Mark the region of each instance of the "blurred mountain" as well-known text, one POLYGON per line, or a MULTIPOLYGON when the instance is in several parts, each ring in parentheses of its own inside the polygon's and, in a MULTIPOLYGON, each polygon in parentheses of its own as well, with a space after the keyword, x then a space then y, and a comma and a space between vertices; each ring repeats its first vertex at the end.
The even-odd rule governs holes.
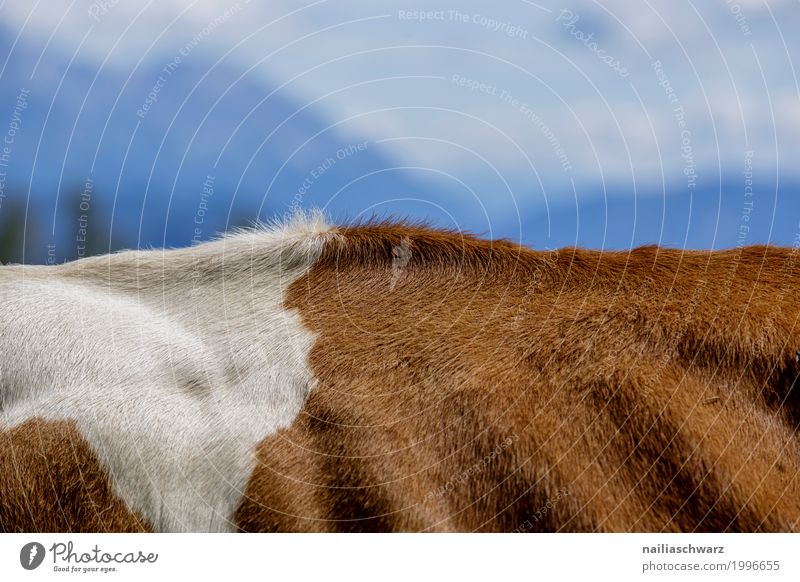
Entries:
POLYGON ((732 176, 717 184, 700 184, 692 192, 676 185, 661 191, 651 185, 646 185, 635 192, 626 187, 608 187, 604 193, 595 187, 581 189, 572 204, 563 204, 551 209, 549 214, 539 206, 522 209, 527 222, 520 237, 513 234, 517 225, 505 224, 504 229, 510 236, 536 248, 556 248, 571 246, 611 249, 628 249, 637 246, 655 244, 668 247, 696 249, 720 249, 752 244, 773 244, 787 246, 800 244, 800 184, 776 182, 774 176, 754 180, 752 195, 746 194, 742 179, 732 176))
POLYGON ((15 133, 4 188, 6 214, 29 202, 29 233, 38 232, 36 243, 27 247, 26 262, 40 262, 47 256, 58 261, 82 255, 74 239, 77 224, 90 206, 95 233, 104 233, 100 246, 181 246, 210 237, 233 226, 287 212, 292 205, 307 207, 326 203, 332 194, 341 191, 340 198, 364 197, 377 190, 387 197, 413 194, 425 198, 425 187, 398 173, 384 170, 393 166, 372 143, 344 133, 286 91, 264 83, 264 75, 255 75, 209 60, 180 58, 144 64, 132 70, 99 66, 60 53, 51 46, 46 51, 27 45, 0 26, 0 63, 6 61, 0 76, 0 132, 4 133, 16 112, 22 125, 15 133))
MULTIPOLYGON (((508 191, 501 200, 506 177, 479 176, 464 186, 446 175, 406 168, 384 155, 379 146, 342 130, 313 103, 305 103, 270 79, 264 71, 255 74, 199 53, 144 60, 137 66, 105 66, 60 52, 54 45, 33 44, 0 25, 0 140, 11 138, 0 171, 0 261, 57 262, 124 247, 184 246, 253 220, 287 212, 291 206, 324 206, 339 221, 357 217, 362 210, 384 215, 387 210, 416 218, 425 217, 442 226, 463 226, 493 237, 506 237, 541 249, 574 245, 618 250, 647 243, 690 248, 722 248, 754 243, 793 244, 800 223, 800 186, 765 177, 755 179, 752 210, 748 210, 740 169, 731 171, 717 184, 700 184, 691 194, 679 185, 643 184, 600 189, 586 184, 576 192, 508 191)), ((528 183, 512 176, 511 183, 528 183)))

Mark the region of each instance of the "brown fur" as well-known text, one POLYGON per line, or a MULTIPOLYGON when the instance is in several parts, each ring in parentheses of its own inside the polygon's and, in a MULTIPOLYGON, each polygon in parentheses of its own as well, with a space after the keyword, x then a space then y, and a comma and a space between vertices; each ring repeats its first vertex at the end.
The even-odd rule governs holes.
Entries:
POLYGON ((293 284, 286 302, 318 336, 309 358, 318 383, 295 424, 262 442, 255 471, 236 517, 243 530, 276 531, 791 531, 800 530, 800 450, 796 428, 800 419, 796 354, 800 346, 797 250, 755 247, 720 252, 638 249, 626 254, 567 249, 548 253, 410 226, 370 225, 341 231, 309 274, 293 284), (410 250, 410 261, 397 263, 398 247, 410 250))
POLYGON ((12 429, 0 431, 0 532, 133 532, 148 531, 149 527, 110 491, 107 471, 101 467, 93 453, 72 422, 31 419, 12 429))
MULTIPOLYGON (((685 252, 644 247, 625 254, 566 249, 548 253, 411 226, 366 225, 331 236, 319 262, 291 286, 286 302, 317 336, 309 358, 317 383, 295 423, 261 442, 256 466, 235 519, 245 531, 796 531, 800 529, 798 353, 800 349, 798 249, 753 247, 721 252, 685 252)), ((0 433, 0 531, 142 531, 150 528, 112 492, 108 475, 72 422, 33 419, 0 433)))

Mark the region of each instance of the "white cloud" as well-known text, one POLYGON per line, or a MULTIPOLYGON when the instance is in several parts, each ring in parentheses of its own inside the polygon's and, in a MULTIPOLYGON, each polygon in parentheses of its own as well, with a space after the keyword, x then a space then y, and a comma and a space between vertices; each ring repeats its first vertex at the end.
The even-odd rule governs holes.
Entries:
MULTIPOLYGON (((552 159, 553 145, 521 115, 518 107, 478 91, 470 91, 446 81, 376 81, 384 77, 411 75, 451 77, 455 72, 495 86, 534 108, 563 145, 576 169, 596 178, 598 155, 606 178, 624 178, 632 173, 624 144, 629 147, 637 176, 655 175, 663 162, 669 176, 679 175, 682 165, 675 146, 679 132, 671 106, 649 63, 659 58, 687 114, 697 159, 715 165, 717 157, 737 162, 745 145, 740 121, 745 118, 751 145, 765 151, 775 148, 768 100, 751 45, 755 48, 767 75, 777 126, 798 131, 798 100, 792 67, 772 18, 773 13, 792 54, 799 54, 800 43, 792 33, 800 24, 796 3, 736 0, 751 34, 746 35, 732 3, 585 1, 564 4, 581 18, 570 31, 554 19, 562 5, 552 5, 549 13, 522 2, 493 3, 470 1, 457 4, 464 22, 448 13, 454 4, 436 1, 316 2, 299 3, 282 0, 255 4, 240 0, 241 11, 205 38, 202 57, 218 57, 251 35, 235 52, 235 62, 244 69, 267 58, 254 72, 279 83, 294 79, 287 89, 306 102, 323 97, 315 107, 334 122, 369 111, 398 106, 398 110, 355 118, 344 127, 370 138, 421 136, 452 141, 485 154, 508 152, 505 171, 513 173, 523 160, 501 130, 533 159, 552 159), (398 10, 442 10, 445 17, 421 22, 398 19, 398 10), (624 62, 631 74, 623 79, 602 62, 599 50, 624 62), (456 109, 485 121, 487 125, 434 110, 404 108, 425 106, 456 109), (575 29, 594 36, 594 49, 574 36, 575 29), (503 34, 511 25, 521 28, 526 38, 503 34), (477 14, 496 20, 498 30, 476 18, 477 14), (718 140, 713 139, 712 122, 717 124, 718 140), (390 48, 424 44, 427 48, 390 48)), ((164 59, 235 3, 167 0, 145 4, 122 0, 93 20, 88 13, 93 3, 87 0, 75 3, 51 0, 32 9, 25 3, 6 3, 0 13, 5 23, 19 29, 31 15, 22 34, 42 40, 53 34, 55 44, 74 49, 87 30, 93 29, 80 56, 100 61, 117 44, 110 63, 128 67, 146 54, 148 59, 164 59)), ((436 164, 447 170, 471 171, 471 157, 457 148, 430 148, 410 140, 386 146, 403 163, 414 165, 436 164)), ((542 169, 563 180, 563 173, 558 166, 542 169)))

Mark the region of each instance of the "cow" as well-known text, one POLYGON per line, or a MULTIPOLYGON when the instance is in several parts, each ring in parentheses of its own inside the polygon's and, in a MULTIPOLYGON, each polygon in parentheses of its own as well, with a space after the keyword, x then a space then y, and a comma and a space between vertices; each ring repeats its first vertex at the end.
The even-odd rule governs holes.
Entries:
POLYGON ((318 212, 308 212, 183 249, 127 251, 50 266, 11 265, 0 268, 0 530, 8 532, 250 532, 732 532, 800 530, 800 462, 798 377, 800 353, 798 248, 755 246, 719 251, 693 251, 647 247, 618 252, 565 248, 548 252, 409 222, 376 220, 334 227, 318 212))

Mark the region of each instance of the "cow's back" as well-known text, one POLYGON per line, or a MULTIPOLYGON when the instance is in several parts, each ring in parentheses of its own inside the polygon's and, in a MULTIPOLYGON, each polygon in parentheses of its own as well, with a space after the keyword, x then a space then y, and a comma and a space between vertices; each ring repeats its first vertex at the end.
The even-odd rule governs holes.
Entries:
POLYGON ((714 253, 641 248, 630 253, 600 253, 567 249, 549 254, 412 229, 388 227, 352 231, 291 289, 287 301, 318 336, 309 360, 320 385, 310 396, 296 424, 259 445, 259 462, 238 516, 246 529, 528 531, 721 531, 794 530, 800 523, 797 423, 800 419, 795 383, 800 342, 794 291, 798 288, 796 250, 757 247, 714 253), (398 248, 411 255, 398 269, 398 248))
POLYGON ((712 531, 795 530, 799 527, 797 357, 797 249, 754 247, 722 252, 684 252, 644 247, 628 253, 603 253, 569 249, 542 254, 512 244, 394 224, 332 229, 312 220, 283 230, 244 234, 190 250, 123 254, 36 271, 24 291, 7 292, 21 281, 20 268, 0 268, 3 418, 0 486, 8 502, 0 518, 4 529, 344 531, 712 531), (81 326, 66 323, 82 314, 92 319, 81 326), (37 277, 54 287, 30 287, 37 277))

